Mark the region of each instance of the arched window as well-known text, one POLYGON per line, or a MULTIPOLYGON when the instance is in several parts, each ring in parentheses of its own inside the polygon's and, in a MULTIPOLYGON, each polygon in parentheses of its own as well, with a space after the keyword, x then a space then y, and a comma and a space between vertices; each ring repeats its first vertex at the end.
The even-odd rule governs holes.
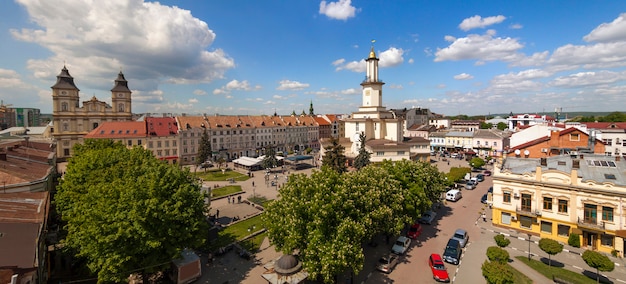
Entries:
POLYGON ((118 106, 118 108, 119 112, 123 112, 125 111, 125 107, 123 103, 120 103, 118 106))
POLYGON ((64 122, 63 125, 63 131, 69 131, 69 124, 66 122, 64 122))
POLYGON ((66 102, 62 102, 61 105, 61 111, 68 111, 68 103, 66 102))

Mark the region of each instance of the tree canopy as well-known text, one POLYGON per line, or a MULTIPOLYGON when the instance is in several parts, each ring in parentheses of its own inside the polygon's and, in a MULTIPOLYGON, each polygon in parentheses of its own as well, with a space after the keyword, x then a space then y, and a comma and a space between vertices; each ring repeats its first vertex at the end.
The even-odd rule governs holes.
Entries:
POLYGON ((268 236, 278 251, 288 254, 297 252, 312 279, 320 278, 329 283, 333 281, 336 275, 347 270, 358 272, 363 268, 364 258, 362 244, 372 239, 375 235, 382 234, 396 235, 428 206, 432 203, 428 198, 437 195, 429 192, 443 187, 444 176, 431 166, 425 163, 417 163, 405 160, 398 162, 383 162, 380 167, 371 165, 350 173, 339 173, 327 165, 322 166, 321 171, 315 171, 309 176, 302 174, 292 175, 287 183, 280 190, 280 198, 266 206, 263 216, 268 232, 268 236))
POLYGON ((495 261, 486 261, 481 266, 482 273, 487 283, 492 284, 511 284, 515 283, 514 281, 514 277, 507 264, 495 261))
POLYGON ((610 271, 614 270, 615 264, 606 256, 598 252, 590 250, 586 250, 582 255, 583 260, 591 267, 596 269, 596 279, 599 284, 600 276, 599 271, 610 271))
POLYGON ((354 162, 354 167, 358 170, 370 164, 370 161, 371 153, 366 150, 365 147, 366 137, 365 135, 362 131, 359 136, 360 146, 358 155, 355 157, 354 162))
POLYGON ((508 125, 507 124, 503 122, 499 122, 496 126, 496 128, 500 130, 504 130, 508 128, 508 125))
POLYGON ((549 266, 551 266, 551 256, 560 253, 563 249, 563 245, 558 242, 555 240, 547 238, 541 238, 538 244, 540 248, 541 249, 549 255, 549 266))
POLYGON ((346 157, 344 153, 345 148, 340 144, 338 138, 331 137, 330 140, 331 145, 329 145, 324 148, 325 152, 322 160, 322 164, 328 166, 339 173, 343 173, 347 171, 346 162, 346 157))
POLYGON ((477 157, 475 157, 471 159, 470 162, 469 161, 471 167, 476 168, 480 168, 484 166, 486 162, 481 158, 477 157))
POLYGON ((278 165, 278 161, 276 157, 276 152, 274 148, 270 147, 265 149, 265 156, 261 163, 261 166, 265 169, 269 169, 277 166, 278 165))
POLYGON ((86 259, 88 268, 98 275, 98 282, 123 282, 132 270, 149 273, 166 265, 185 248, 195 248, 201 246, 208 228, 204 214, 205 210, 204 196, 201 192, 199 183, 192 177, 188 170, 182 170, 174 165, 169 165, 155 158, 150 151, 137 147, 129 149, 119 142, 90 139, 74 147, 74 155, 69 161, 64 177, 60 182, 55 200, 59 212, 65 224, 63 228, 67 233, 63 243, 79 257, 86 259))
POLYGON ((211 145, 208 134, 206 128, 202 133, 200 142, 198 146, 198 151, 196 159, 196 165, 200 165, 200 164, 204 163, 211 157, 212 153, 211 145))

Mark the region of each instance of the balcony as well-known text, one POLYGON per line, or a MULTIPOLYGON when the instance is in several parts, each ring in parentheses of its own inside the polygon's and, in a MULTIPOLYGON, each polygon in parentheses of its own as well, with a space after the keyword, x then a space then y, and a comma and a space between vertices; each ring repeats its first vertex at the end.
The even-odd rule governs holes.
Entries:
POLYGON ((520 215, 532 217, 536 217, 541 216, 541 211, 537 210, 535 210, 533 211, 530 207, 522 206, 517 206, 516 211, 517 214, 520 215))
POLYGON ((600 231, 604 231, 605 229, 605 223, 602 221, 598 221, 594 219, 587 219, 578 217, 578 221, 577 223, 579 228, 583 228, 593 230, 600 231))

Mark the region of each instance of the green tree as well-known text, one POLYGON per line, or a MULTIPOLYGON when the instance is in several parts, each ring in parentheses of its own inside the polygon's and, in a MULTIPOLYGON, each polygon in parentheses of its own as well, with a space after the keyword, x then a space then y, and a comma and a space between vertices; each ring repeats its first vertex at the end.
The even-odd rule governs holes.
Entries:
POLYGON ((509 245, 510 244, 510 240, 503 235, 501 234, 497 234, 494 238, 495 241, 498 246, 498 247, 503 248, 509 245))
POLYGON ((332 169, 340 173, 343 173, 347 171, 346 162, 346 158, 344 152, 345 148, 340 144, 338 138, 330 137, 330 144, 324 148, 325 152, 322 160, 322 164, 328 166, 332 169))
POLYGON ((448 185, 452 185, 455 181, 458 181, 463 179, 467 173, 470 173, 470 168, 466 167, 452 167, 448 173, 446 175, 448 179, 448 185))
POLYGON ((556 241, 552 239, 546 238, 541 238, 538 245, 539 245, 540 249, 541 249, 549 255, 549 266, 551 266, 551 256, 560 253, 563 249, 563 245, 556 241))
POLYGON ((509 259, 509 253, 505 250, 497 246, 492 246, 487 249, 487 253, 486 253, 489 260, 493 262, 507 263, 509 259))
POLYGON ((481 266, 482 274, 487 282, 487 283, 492 284, 514 284, 514 277, 507 264, 491 261, 491 262, 486 260, 481 266))
POLYGON ((496 127, 498 128, 496 129, 503 130, 504 130, 508 128, 508 125, 507 124, 503 122, 499 122, 496 127))
POLYGON ((493 124, 491 123, 481 122, 480 125, 480 129, 489 129, 493 128, 493 124))
POLYGON ((211 144, 209 138, 208 133, 206 129, 205 128, 201 136, 201 139, 198 146, 198 151, 196 159, 196 166, 200 165, 204 163, 208 160, 212 153, 211 144))
POLYGON ((606 256, 596 251, 586 250, 582 255, 583 260, 591 267, 596 269, 596 280, 598 284, 600 277, 599 271, 613 271, 615 264, 606 256))
POLYGON ((470 166, 474 168, 480 168, 484 166, 485 165, 485 161, 481 158, 477 157, 475 157, 470 160, 470 166))
POLYGON ((599 119, 602 122, 626 122, 626 114, 619 112, 613 112, 599 119))
POLYGON ((290 253, 298 251, 304 267, 311 275, 312 279, 322 278, 324 282, 332 283, 337 275, 347 270, 357 273, 363 268, 364 258, 362 244, 378 233, 399 234, 404 225, 412 220, 409 216, 404 215, 405 190, 401 186, 385 169, 377 167, 366 167, 359 171, 342 174, 325 165, 319 170, 308 176, 301 174, 292 175, 289 180, 280 190, 281 198, 269 204, 266 208, 263 217, 267 225, 268 236, 279 252, 290 253))
POLYGON ((182 170, 175 166, 164 163, 156 159, 151 152, 140 147, 129 149, 119 142, 89 139, 74 147, 74 155, 69 161, 64 179, 60 181, 55 199, 55 203, 65 225, 66 236, 63 243, 79 257, 86 259, 88 268, 93 272, 98 274, 98 282, 122 282, 126 280, 129 271, 139 270, 146 274, 161 268, 174 258, 179 256, 182 249, 200 247, 209 228, 204 215, 205 209, 204 196, 201 192, 199 183, 192 177, 188 170, 182 170))
POLYGON ((354 167, 358 170, 370 164, 370 161, 371 153, 366 150, 365 147, 366 136, 362 131, 359 136, 359 138, 360 146, 358 155, 355 157, 354 162, 354 167))
POLYGON ((274 148, 272 147, 268 147, 270 148, 266 148, 265 155, 264 159, 262 160, 261 165, 264 169, 268 169, 276 167, 278 165, 278 161, 276 157, 276 152, 274 148))
POLYGON ((575 233, 571 233, 568 238, 568 244, 571 246, 579 248, 580 246, 580 235, 579 235, 575 233))

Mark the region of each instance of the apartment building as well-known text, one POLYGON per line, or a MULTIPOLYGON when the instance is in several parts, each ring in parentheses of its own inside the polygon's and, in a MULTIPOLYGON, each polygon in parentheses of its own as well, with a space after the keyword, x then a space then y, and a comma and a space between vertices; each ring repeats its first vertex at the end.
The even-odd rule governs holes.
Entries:
POLYGON ((610 157, 602 155, 581 154, 577 155, 562 155, 538 158, 507 157, 493 168, 493 204, 492 209, 494 225, 541 237, 550 238, 567 244, 569 235, 574 233, 581 236, 581 247, 610 253, 614 250, 623 255, 626 235, 624 208, 623 201, 626 197, 626 177, 623 173, 626 169, 626 162, 620 157, 610 157))
POLYGON ((585 123, 586 126, 590 133, 592 139, 599 140, 605 143, 605 150, 604 154, 608 156, 622 156, 622 158, 626 158, 626 122, 598 122, 594 123, 585 123))
POLYGON ((590 153, 601 154, 605 153, 605 145, 602 141, 590 139, 589 134, 576 127, 570 127, 563 130, 553 129, 548 136, 541 137, 516 146, 509 149, 507 155, 530 158, 537 158, 558 155, 576 153, 590 153))

